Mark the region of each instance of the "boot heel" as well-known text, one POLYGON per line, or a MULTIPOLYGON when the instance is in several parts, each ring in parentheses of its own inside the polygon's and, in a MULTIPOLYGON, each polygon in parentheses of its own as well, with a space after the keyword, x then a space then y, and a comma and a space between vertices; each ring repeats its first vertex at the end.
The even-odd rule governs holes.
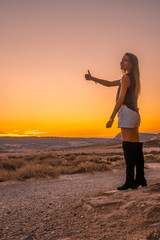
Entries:
POLYGON ((141 185, 142 187, 146 187, 147 186, 147 182, 145 178, 144 178, 141 185))
POLYGON ((147 183, 144 183, 140 186, 145 187, 147 186, 147 183))
POLYGON ((146 187, 147 185, 147 183, 145 179, 144 182, 139 182, 135 183, 136 188, 140 187, 138 186, 146 187))

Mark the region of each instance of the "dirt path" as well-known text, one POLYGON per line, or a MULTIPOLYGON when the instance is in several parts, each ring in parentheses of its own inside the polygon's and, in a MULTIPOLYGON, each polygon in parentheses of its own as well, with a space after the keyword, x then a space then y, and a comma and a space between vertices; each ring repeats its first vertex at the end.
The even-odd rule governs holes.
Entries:
MULTIPOLYGON (((38 180, 30 179, 25 182, 13 181, 4 182, 0 183, 0 232, 1 240, 18 240, 37 239, 41 240, 62 239, 57 236, 50 237, 54 235, 53 226, 51 230, 46 223, 51 220, 51 216, 55 215, 64 207, 69 205, 82 198, 91 196, 97 193, 115 189, 124 182, 125 174, 125 169, 115 169, 107 172, 99 172, 92 174, 87 173, 70 175, 63 175, 56 179, 38 180)), ((160 181, 160 168, 151 168, 145 170, 145 175, 149 184, 160 181)))

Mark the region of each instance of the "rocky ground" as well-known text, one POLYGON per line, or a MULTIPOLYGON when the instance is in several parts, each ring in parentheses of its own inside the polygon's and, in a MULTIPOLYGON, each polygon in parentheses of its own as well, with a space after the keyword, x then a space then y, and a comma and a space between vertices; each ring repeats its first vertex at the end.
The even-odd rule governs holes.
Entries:
POLYGON ((87 173, 68 175, 62 175, 56 179, 49 179, 41 180, 31 179, 24 181, 9 181, 0 183, 0 232, 1 240, 28 240, 32 239, 45 240, 76 240, 81 239, 100 240, 104 239, 115 240, 119 239, 128 240, 132 239, 137 240, 148 239, 155 240, 160 239, 160 168, 150 164, 149 168, 144 170, 148 183, 148 187, 141 188, 134 190, 119 191, 115 189, 124 182, 125 172, 125 168, 116 169, 106 172, 87 173))

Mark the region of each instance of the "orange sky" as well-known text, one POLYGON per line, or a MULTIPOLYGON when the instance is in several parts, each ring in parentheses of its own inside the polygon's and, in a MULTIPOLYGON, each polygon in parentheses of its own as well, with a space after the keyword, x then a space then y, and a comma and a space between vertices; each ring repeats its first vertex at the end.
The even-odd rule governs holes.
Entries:
POLYGON ((159 28, 160 16, 160 1, 156 0, 84 0, 42 0, 27 1, 15 0, 0 1, 0 19, 1 27, 0 50, 1 88, 0 92, 1 100, 0 136, 32 136, 95 137, 103 137, 114 136, 120 132, 117 115, 111 128, 106 128, 106 123, 109 119, 115 106, 117 87, 108 88, 99 84, 85 80, 84 75, 89 70, 93 76, 108 80, 116 80, 121 78, 120 62, 125 52, 131 52, 137 55, 140 67, 142 92, 138 102, 141 116, 140 132, 155 132, 160 131, 160 57, 160 32, 159 28))

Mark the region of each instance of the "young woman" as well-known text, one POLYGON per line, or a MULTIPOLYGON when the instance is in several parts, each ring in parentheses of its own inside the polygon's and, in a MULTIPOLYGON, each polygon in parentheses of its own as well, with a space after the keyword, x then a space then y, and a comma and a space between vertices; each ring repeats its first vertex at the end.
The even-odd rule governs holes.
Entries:
POLYGON ((115 117, 118 112, 118 128, 121 128, 122 144, 126 166, 126 179, 125 183, 121 186, 116 189, 121 190, 126 190, 129 188, 135 189, 139 186, 143 187, 148 185, 144 176, 144 165, 143 146, 143 142, 139 142, 139 132, 138 127, 140 126, 141 118, 139 112, 139 108, 137 107, 137 103, 140 92, 140 74, 139 69, 138 58, 134 54, 130 53, 125 53, 120 63, 120 65, 123 75, 120 80, 111 81, 99 79, 92 76, 89 71, 85 76, 86 80, 92 80, 103 85, 108 87, 119 86, 117 92, 116 99, 116 103, 113 111, 109 120, 106 125, 107 128, 110 128, 112 125, 115 117), (136 179, 134 179, 134 169, 136 165, 136 179))

